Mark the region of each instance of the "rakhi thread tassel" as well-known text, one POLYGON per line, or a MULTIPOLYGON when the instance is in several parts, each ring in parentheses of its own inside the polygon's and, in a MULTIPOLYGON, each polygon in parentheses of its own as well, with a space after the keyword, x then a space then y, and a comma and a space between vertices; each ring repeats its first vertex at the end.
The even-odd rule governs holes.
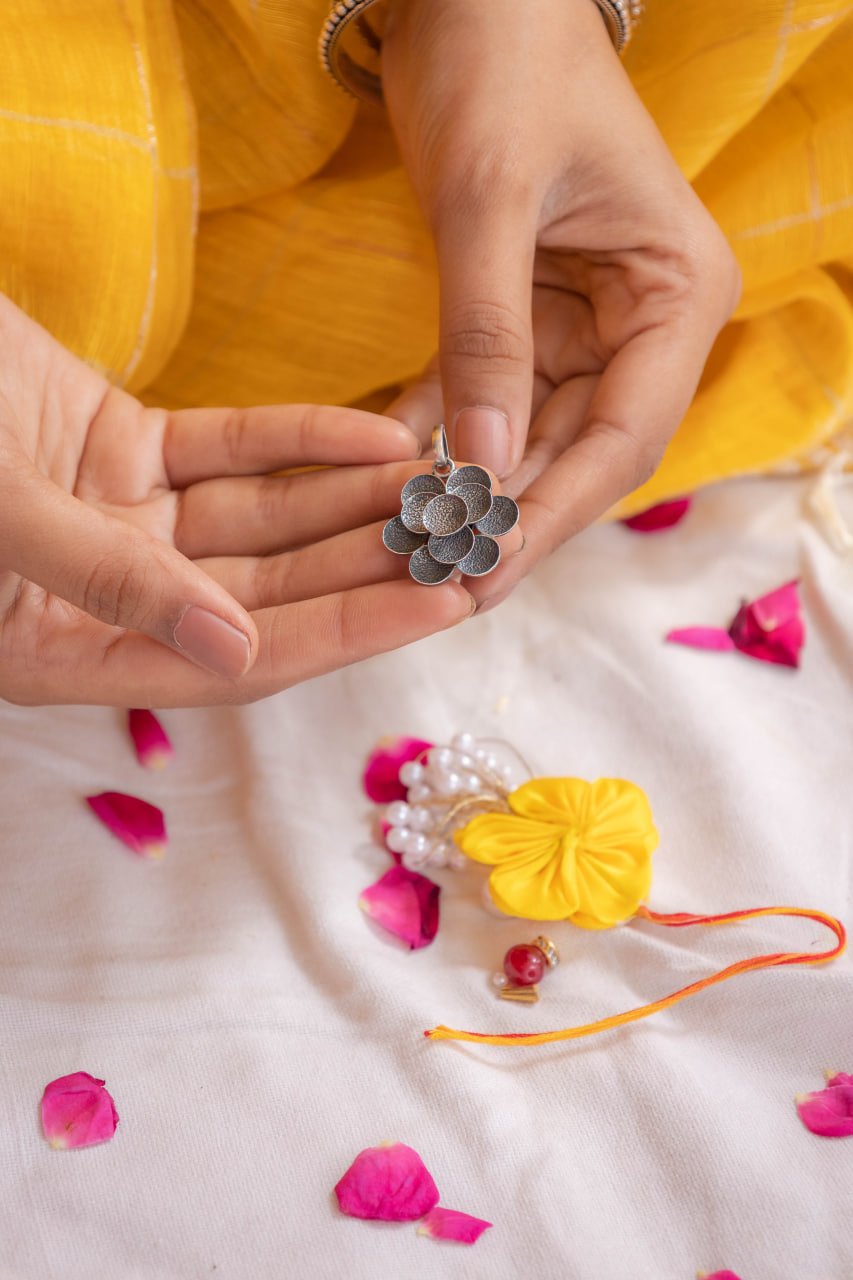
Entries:
POLYGON ((657 913, 642 905, 635 916, 666 927, 684 927, 692 925, 712 926, 766 916, 807 918, 826 927, 835 935, 836 943, 830 949, 817 953, 789 952, 768 953, 740 960, 709 976, 686 986, 656 1001, 591 1023, 555 1031, 532 1033, 513 1033, 494 1035, 458 1030, 441 1025, 423 1033, 430 1040, 454 1040, 509 1047, 531 1046, 583 1038, 643 1019, 707 988, 748 971, 786 965, 813 965, 825 963, 842 954, 846 946, 846 930, 839 920, 820 911, 794 907, 768 907, 740 910, 714 915, 699 915, 687 913, 657 913))

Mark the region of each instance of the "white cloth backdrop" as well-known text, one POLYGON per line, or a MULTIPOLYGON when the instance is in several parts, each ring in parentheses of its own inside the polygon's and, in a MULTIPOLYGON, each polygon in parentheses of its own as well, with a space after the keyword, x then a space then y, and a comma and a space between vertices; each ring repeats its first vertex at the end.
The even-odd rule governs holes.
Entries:
POLYGON ((597 935, 557 925, 564 960, 533 1009, 498 1002, 488 982, 506 947, 537 930, 484 913, 481 868, 443 873, 442 928, 433 947, 411 954, 383 941, 357 909, 358 893, 389 865, 382 851, 365 846, 368 808, 358 789, 362 757, 379 736, 400 731, 443 741, 460 727, 514 741, 540 773, 627 776, 647 789, 662 836, 650 904, 660 910, 718 911, 767 903, 811 905, 850 919, 853 733, 853 562, 838 559, 801 519, 802 483, 755 480, 704 493, 682 527, 651 537, 599 526, 556 555, 501 609, 443 636, 244 709, 164 713, 178 756, 168 772, 151 776, 136 764, 118 711, 0 707, 0 1274, 4 1280, 281 1279, 692 1280, 697 1271, 731 1267, 745 1280, 850 1280, 853 1140, 815 1138, 797 1120, 793 1095, 821 1087, 824 1068, 853 1071, 852 964, 750 973, 641 1024, 575 1044, 516 1050, 425 1042, 420 1031, 439 1022, 478 1030, 543 1029, 590 1020, 650 1000, 752 951, 825 947, 830 936, 808 922, 763 921, 724 929, 665 930, 641 923, 597 935), (449 1206, 491 1219, 495 1225, 471 1250, 418 1237, 413 1226, 363 1223, 339 1215, 331 1190, 358 1150, 384 1140, 406 1141, 421 1153, 449 1206), (809 635, 800 672, 662 644, 670 626, 727 622, 742 596, 756 595, 801 574, 809 635), (55 1153, 40 1135, 37 1106, 45 1082, 78 1069, 106 1078, 122 1120, 110 1145, 55 1153), (95 822, 81 798, 105 788, 137 792, 166 809, 172 844, 162 864, 136 859, 95 822))

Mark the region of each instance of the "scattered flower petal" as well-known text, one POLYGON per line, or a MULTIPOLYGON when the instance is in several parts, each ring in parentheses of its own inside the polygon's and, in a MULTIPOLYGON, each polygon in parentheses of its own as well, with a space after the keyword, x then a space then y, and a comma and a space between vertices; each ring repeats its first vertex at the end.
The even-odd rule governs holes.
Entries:
POLYGON ((666 636, 666 641, 691 647, 708 650, 727 651, 734 651, 736 647, 734 642, 728 632, 722 628, 712 627, 692 627, 670 631, 666 636))
POLYGON ((625 526, 637 532, 648 533, 671 528, 680 522, 687 514, 692 504, 692 497, 684 497, 663 502, 622 521, 625 526))
POLYGON ((54 1149, 66 1149, 90 1146, 108 1141, 113 1137, 118 1123, 118 1117, 112 1097, 104 1086, 105 1082, 85 1072, 80 1071, 56 1079, 46 1086, 41 1101, 41 1117, 45 1135, 54 1149))
POLYGON ((418 1154, 402 1142, 364 1149, 334 1188, 342 1212, 353 1217, 391 1221, 412 1221, 422 1217, 435 1207, 439 1199, 439 1193, 433 1180, 418 1154))
POLYGON ((744 603, 726 631, 716 627, 692 627, 670 631, 666 637, 667 641, 703 649, 726 650, 736 649, 757 660, 797 668, 799 664, 799 654, 805 640, 805 630, 799 598, 797 581, 792 581, 753 601, 744 603))
POLYGON ((836 1137, 853 1135, 853 1076, 842 1072, 831 1075, 824 1090, 800 1095, 795 1099, 798 1113, 803 1123, 811 1132, 821 1136, 836 1137))
POLYGON ((748 604, 742 606, 729 628, 729 634, 739 650, 759 660, 795 668, 799 666, 799 653, 805 638, 797 581, 792 581, 748 604))
POLYGON ((450 1240, 469 1245, 475 1243, 483 1233, 494 1224, 468 1214, 435 1206, 426 1216, 418 1228, 417 1234, 444 1240, 450 1240))
POLYGON ((128 713, 128 726, 139 763, 145 767, 154 770, 161 770, 168 765, 174 754, 174 749, 170 740, 156 716, 150 711, 142 709, 131 709, 128 713))
POLYGON ((86 802, 103 824, 119 839, 133 851, 148 858, 161 858, 166 851, 167 839, 164 816, 160 809, 136 797, 116 792, 105 792, 98 795, 87 797, 86 802))
POLYGON ((408 737, 383 738, 369 758, 363 776, 364 789, 369 799, 379 805, 406 799, 407 789, 399 780, 399 771, 403 764, 416 759, 433 745, 426 741, 408 737))
POLYGON ((439 926, 439 907, 440 887, 425 876, 399 865, 391 868, 376 882, 364 891, 359 900, 359 905, 376 924, 406 942, 411 950, 427 946, 434 940, 439 926))

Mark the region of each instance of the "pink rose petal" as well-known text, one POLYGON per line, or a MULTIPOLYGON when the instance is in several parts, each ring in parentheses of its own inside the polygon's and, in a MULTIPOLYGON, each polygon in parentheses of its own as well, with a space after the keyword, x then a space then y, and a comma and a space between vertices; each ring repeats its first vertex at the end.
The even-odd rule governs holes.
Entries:
POLYGON ((376 825, 379 842, 397 865, 401 864, 402 860, 402 854, 390 849, 387 843, 387 836, 393 825, 383 818, 378 821, 376 825))
POLYGON ((795 1099, 798 1113, 804 1125, 812 1132, 820 1136, 837 1137, 853 1135, 853 1076, 846 1073, 836 1073, 829 1078, 823 1090, 800 1095, 795 1099))
POLYGON ((701 649, 723 651, 732 651, 737 647, 727 631, 716 627, 692 627, 670 631, 665 637, 668 642, 675 643, 701 649))
POLYGON ((439 926, 439 907, 440 887, 425 876, 399 865, 391 868, 376 882, 364 891, 359 900, 359 905, 376 924, 406 942, 411 950, 427 946, 434 940, 439 926))
POLYGON ((741 1280, 734 1272, 728 1270, 722 1270, 711 1273, 699 1273, 699 1280, 741 1280))
POLYGON ((411 1221, 422 1217, 437 1205, 439 1194, 435 1184, 418 1154, 406 1144, 396 1143, 363 1150, 337 1184, 335 1191, 342 1212, 353 1217, 391 1221, 411 1221))
POLYGON ((805 630, 802 618, 797 581, 792 581, 754 601, 743 605, 730 625, 729 632, 737 649, 758 660, 795 668, 799 666, 799 654, 805 640, 805 630))
POLYGON ((128 713, 128 726, 139 763, 145 767, 154 770, 161 770, 170 762, 174 754, 174 747, 156 716, 150 711, 142 709, 131 709, 128 713))
POLYGON ((86 802, 100 820, 114 835, 135 852, 148 858, 161 858, 166 851, 167 839, 164 816, 160 809, 136 797, 116 792, 105 792, 98 795, 87 797, 86 802))
POLYGON ((369 799, 379 805, 406 799, 407 789, 399 780, 399 770, 403 764, 416 759, 433 745, 426 741, 408 737, 384 738, 369 758, 363 776, 364 789, 369 799))
POLYGON ((659 531, 675 526, 686 516, 692 504, 692 497, 685 497, 667 501, 656 505, 621 522, 627 527, 637 532, 647 533, 659 531))
POLYGON ((118 1117, 112 1097, 104 1087, 105 1082, 81 1071, 55 1079, 45 1087, 41 1102, 41 1117, 45 1135, 54 1149, 66 1149, 90 1146, 108 1141, 113 1137, 118 1123, 118 1117))
POLYGON ((426 1216, 418 1228, 418 1234, 444 1240, 450 1240, 469 1245, 475 1243, 483 1233, 494 1224, 468 1214, 435 1206, 426 1216))

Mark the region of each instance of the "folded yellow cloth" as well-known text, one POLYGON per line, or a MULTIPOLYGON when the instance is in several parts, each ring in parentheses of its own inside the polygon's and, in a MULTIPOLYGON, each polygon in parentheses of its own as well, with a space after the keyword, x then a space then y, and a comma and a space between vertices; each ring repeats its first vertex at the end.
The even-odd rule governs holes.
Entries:
MULTIPOLYGON (((434 351, 436 330, 436 276, 429 239, 384 124, 366 119, 321 73, 315 49, 328 0, 69 0, 5 0, 0 18, 0 288, 72 349, 148 401, 174 405, 297 401, 356 402, 414 376, 434 351)), ((625 507, 631 510, 722 477, 820 456, 853 416, 853 13, 843 0, 654 0, 626 57, 627 69, 684 171, 729 237, 744 272, 744 301, 713 352, 697 396, 658 473, 625 507)))

